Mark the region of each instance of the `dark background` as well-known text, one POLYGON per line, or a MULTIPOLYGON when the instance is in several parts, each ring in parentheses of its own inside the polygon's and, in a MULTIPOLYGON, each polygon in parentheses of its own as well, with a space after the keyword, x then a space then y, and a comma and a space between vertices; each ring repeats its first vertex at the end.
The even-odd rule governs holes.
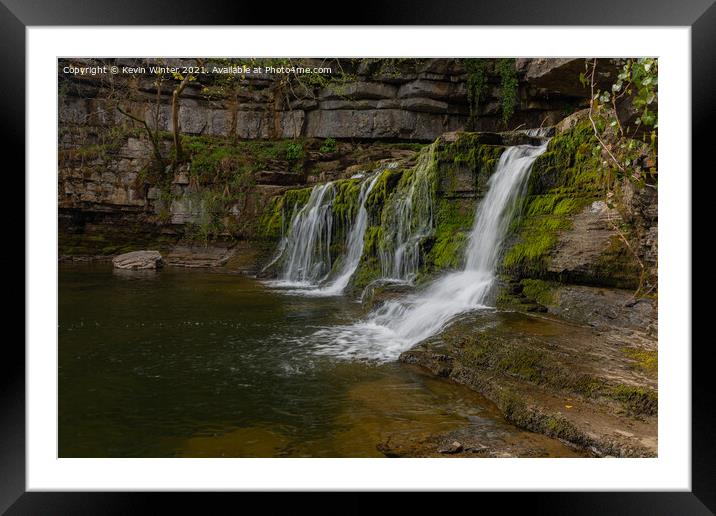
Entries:
MULTIPOLYGON (((710 206, 705 180, 713 173, 711 121, 716 110, 716 59, 716 7, 711 0, 604 0, 597 2, 570 0, 535 1, 531 0, 419 1, 367 2, 343 4, 320 2, 290 6, 265 2, 248 3, 207 0, 202 2, 129 0, 0 0, 0 87, 2 146, 5 165, 5 190, 12 188, 14 199, 24 200, 24 124, 25 84, 25 27, 35 25, 242 25, 254 24, 415 25, 680 25, 692 27, 692 168, 699 175, 692 206, 710 206)), ((24 351, 19 338, 6 334, 0 368, 0 510, 12 514, 125 514, 137 512, 186 512, 198 507, 200 513, 224 512, 218 504, 227 503, 226 512, 253 511, 270 514, 306 511, 345 514, 371 513, 389 506, 383 494, 349 494, 334 501, 324 493, 307 493, 290 496, 231 493, 204 495, 192 493, 25 493, 24 351)), ((712 337, 693 338, 692 461, 692 493, 486 493, 454 494, 437 499, 418 492, 401 496, 399 512, 410 512, 412 504, 430 512, 458 512, 462 503, 470 512, 491 510, 547 514, 712 514, 716 507, 716 454, 714 444, 714 399, 710 355, 712 337)), ((20 264, 24 262, 24 228, 10 220, 5 226, 17 232, 17 236, 4 239, 14 252, 1 255, 9 279, 21 281, 20 264)), ((6 284, 6 307, 24 312, 24 284, 13 287, 6 284)), ((692 251, 692 270, 709 271, 705 261, 707 253, 697 254, 692 251)), ((693 234, 709 235, 701 218, 693 216, 693 234)), ((15 219, 25 209, 5 207, 9 219, 15 219)), ((696 313, 708 304, 691 301, 696 313)), ((669 343, 687 347, 691 342, 669 343)), ((492 53, 500 53, 498 40, 492 53)), ((686 170, 667 173, 689 174, 686 170)), ((55 288, 48 285, 48 296, 55 288)))

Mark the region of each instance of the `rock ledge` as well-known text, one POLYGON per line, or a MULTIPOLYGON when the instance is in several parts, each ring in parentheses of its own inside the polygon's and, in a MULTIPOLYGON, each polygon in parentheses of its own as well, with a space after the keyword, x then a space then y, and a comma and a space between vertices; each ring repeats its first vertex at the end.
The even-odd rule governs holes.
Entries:
POLYGON ((140 270, 155 269, 161 268, 163 265, 163 260, 161 255, 158 251, 150 250, 143 250, 126 253, 116 256, 112 261, 114 267, 118 269, 140 270))

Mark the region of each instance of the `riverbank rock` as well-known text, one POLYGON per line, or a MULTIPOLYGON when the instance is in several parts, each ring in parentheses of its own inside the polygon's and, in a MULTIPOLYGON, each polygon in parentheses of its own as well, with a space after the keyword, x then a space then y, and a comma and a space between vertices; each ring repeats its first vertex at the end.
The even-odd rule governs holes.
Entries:
POLYGON ((177 245, 166 253, 166 263, 173 267, 201 268, 220 267, 227 263, 234 251, 233 246, 210 245, 194 245, 187 244, 183 245, 177 245))
POLYGON ((112 261, 114 267, 118 269, 141 270, 157 269, 163 267, 163 260, 161 254, 157 251, 149 250, 147 251, 136 251, 123 254, 116 256, 112 261))
MULTIPOLYGON (((438 335, 428 339, 400 356, 400 361, 418 366, 434 374, 468 386, 494 403, 507 420, 514 425, 570 444, 580 450, 599 456, 630 457, 653 457, 657 455, 658 384, 657 371, 657 342, 655 336, 636 329, 618 327, 596 328, 555 317, 499 312, 494 314, 482 313, 467 314, 438 335)), ((452 434, 443 436, 444 443, 435 449, 439 452, 455 440, 466 450, 470 443, 465 437, 452 434)), ((393 456, 412 456, 436 451, 432 446, 393 451, 393 456)))

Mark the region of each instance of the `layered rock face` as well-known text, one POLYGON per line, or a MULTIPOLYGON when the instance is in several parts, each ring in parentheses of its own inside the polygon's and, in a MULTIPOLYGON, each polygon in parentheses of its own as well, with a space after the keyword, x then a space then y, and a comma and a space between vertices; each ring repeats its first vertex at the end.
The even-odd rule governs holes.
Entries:
MULTIPOLYGON (((309 138, 396 139, 427 142, 446 132, 464 128, 471 114, 468 96, 469 74, 462 59, 306 59, 299 62, 303 65, 330 68, 334 78, 323 84, 293 87, 286 91, 285 76, 265 73, 247 75, 230 88, 217 84, 217 75, 204 75, 190 83, 182 95, 179 123, 184 133, 255 139, 305 137, 309 138)), ((171 103, 172 87, 168 81, 157 83, 157 76, 148 72, 129 75, 118 75, 109 82, 100 76, 74 76, 60 73, 60 125, 89 124, 102 126, 122 124, 127 120, 112 106, 118 99, 125 109, 165 131, 172 130, 171 103)), ((515 115, 505 124, 501 118, 500 78, 493 60, 486 59, 483 71, 484 81, 473 130, 486 131, 553 124, 576 105, 582 105, 589 92, 578 84, 566 89, 552 79, 565 66, 564 59, 520 60, 517 67, 518 79, 515 115)), ((117 59, 115 65, 148 68, 153 65, 197 65, 193 60, 174 60, 154 61, 117 59)), ((65 65, 100 64, 84 60, 60 61, 60 71, 65 65)), ((570 59, 568 64, 573 68, 584 68, 584 60, 570 59)))
POLYGON ((232 82, 219 75, 201 75, 189 83, 178 101, 178 118, 187 160, 178 166, 156 171, 156 153, 165 156, 165 166, 172 161, 172 95, 177 79, 150 72, 150 65, 195 65, 195 60, 101 60, 76 59, 59 62, 59 202, 61 255, 110 255, 148 246, 171 247, 190 233, 199 240, 255 238, 257 222, 271 198, 287 190, 358 173, 381 160, 412 160, 419 144, 432 141, 442 134, 467 129, 484 132, 552 125, 588 100, 589 90, 572 85, 568 89, 554 79, 567 69, 584 67, 584 59, 518 60, 509 67, 515 73, 513 114, 506 120, 503 113, 506 90, 497 59, 481 59, 479 89, 475 85, 476 73, 464 59, 305 59, 301 64, 329 68, 334 72, 326 80, 286 85, 286 75, 261 73, 247 75, 232 82), (110 64, 135 67, 136 73, 108 76, 74 75, 61 72, 68 65, 110 64), (152 133, 157 140, 156 149, 151 142, 152 133))

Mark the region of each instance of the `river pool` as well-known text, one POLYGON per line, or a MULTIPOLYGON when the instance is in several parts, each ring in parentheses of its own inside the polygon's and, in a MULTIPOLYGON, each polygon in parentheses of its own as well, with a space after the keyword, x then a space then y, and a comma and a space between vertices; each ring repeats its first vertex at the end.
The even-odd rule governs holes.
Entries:
POLYGON ((347 359, 317 351, 310 336, 319 330, 353 322, 364 315, 359 302, 345 297, 310 297, 287 295, 244 275, 203 270, 165 269, 158 272, 115 271, 109 264, 60 265, 59 272, 59 456, 67 457, 383 457, 376 445, 388 439, 418 438, 472 426, 487 439, 528 442, 531 456, 572 456, 576 453, 557 441, 518 429, 506 422, 491 403, 473 391, 397 362, 382 363, 347 359))

